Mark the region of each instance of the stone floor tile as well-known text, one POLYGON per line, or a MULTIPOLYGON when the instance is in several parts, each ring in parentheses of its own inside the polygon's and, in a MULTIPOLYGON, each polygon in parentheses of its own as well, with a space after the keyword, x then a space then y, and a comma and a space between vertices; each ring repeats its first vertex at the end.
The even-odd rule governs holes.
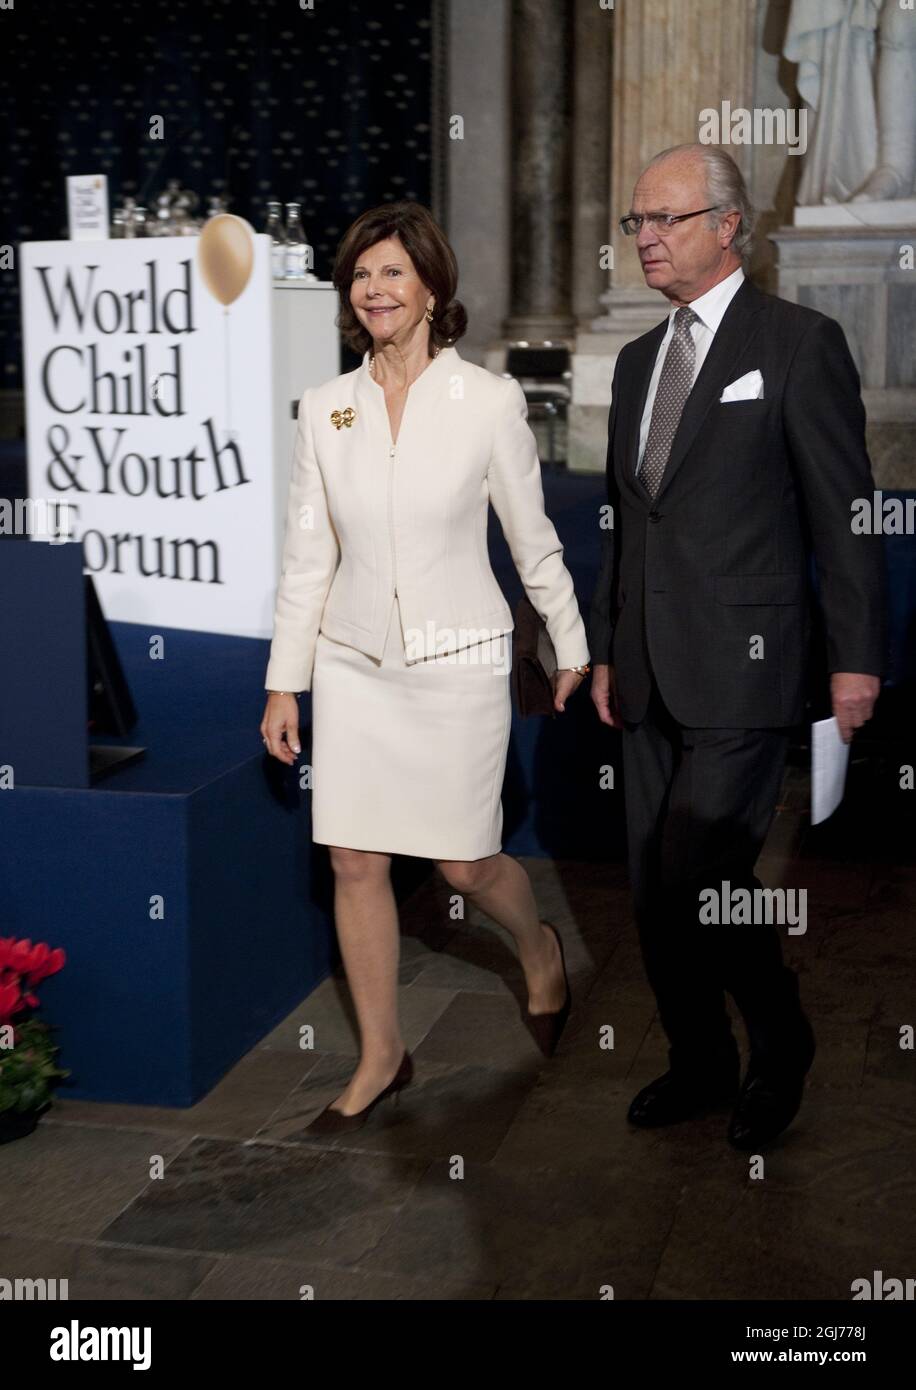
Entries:
POLYGON ((359 1261, 375 1246, 417 1183, 426 1163, 413 1159, 313 1150, 298 1146, 202 1139, 192 1140, 168 1168, 164 1180, 153 1183, 99 1233, 106 1241, 203 1253, 236 1253, 302 1261, 318 1259, 343 1267, 359 1261))
POLYGON ((176 1160, 184 1148, 195 1141, 183 1134, 156 1130, 119 1129, 59 1122, 47 1123, 45 1117, 30 1136, 1 1146, 0 1231, 8 1235, 90 1238, 98 1236, 129 1202, 155 1183, 150 1178, 151 1160, 160 1155, 167 1166, 176 1160))
POLYGON ((0 1234, 0 1268, 7 1279, 23 1278, 67 1281, 68 1300, 157 1300, 182 1301, 189 1298, 217 1263, 214 1257, 180 1251, 151 1249, 93 1241, 59 1240, 38 1237, 31 1233, 18 1235, 0 1234))

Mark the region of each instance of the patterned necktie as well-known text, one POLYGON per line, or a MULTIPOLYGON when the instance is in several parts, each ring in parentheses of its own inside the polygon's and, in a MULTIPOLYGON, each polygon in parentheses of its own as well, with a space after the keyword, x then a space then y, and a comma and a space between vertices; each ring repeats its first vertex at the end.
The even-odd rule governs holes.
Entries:
POLYGON ((696 356, 696 348, 690 329, 691 324, 700 320, 691 308, 685 306, 678 309, 674 318, 674 331, 667 350, 654 402, 646 445, 637 476, 654 500, 658 493, 684 406, 692 389, 696 356))

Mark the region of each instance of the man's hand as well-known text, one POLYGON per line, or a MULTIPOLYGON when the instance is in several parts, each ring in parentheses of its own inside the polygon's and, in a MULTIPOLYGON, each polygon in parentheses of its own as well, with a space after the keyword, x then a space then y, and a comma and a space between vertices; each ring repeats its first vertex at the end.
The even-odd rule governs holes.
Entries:
POLYGON ((615 672, 613 666, 606 664, 595 664, 592 671, 591 698, 601 722, 615 728, 622 728, 622 722, 617 699, 615 672))
POLYGON ((840 734, 845 743, 849 743, 856 729, 863 726, 872 716, 874 706, 880 691, 880 679, 874 675, 839 672, 831 674, 830 685, 833 714, 837 720, 840 734))

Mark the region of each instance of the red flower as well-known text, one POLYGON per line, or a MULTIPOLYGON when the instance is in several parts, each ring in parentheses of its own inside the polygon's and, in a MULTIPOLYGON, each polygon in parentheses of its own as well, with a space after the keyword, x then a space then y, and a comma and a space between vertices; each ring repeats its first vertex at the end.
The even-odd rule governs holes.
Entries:
POLYGON ((60 970, 66 961, 65 953, 61 948, 51 949, 45 942, 33 944, 30 939, 0 938, 0 1023, 27 1007, 37 1007, 39 1000, 33 989, 44 979, 60 970))
POLYGON ((36 983, 61 969, 65 961, 65 953, 60 947, 52 951, 46 943, 38 943, 33 946, 31 939, 0 938, 0 973, 5 968, 29 978, 30 983, 36 983))
POLYGON ((0 983, 0 1025, 8 1022, 14 1013, 18 1012, 26 1005, 26 1001, 22 998, 18 983, 0 983))
POLYGON ((25 972, 29 985, 36 986, 44 979, 57 972, 63 967, 66 957, 62 948, 50 949, 46 943, 40 943, 33 948, 28 968, 25 972))

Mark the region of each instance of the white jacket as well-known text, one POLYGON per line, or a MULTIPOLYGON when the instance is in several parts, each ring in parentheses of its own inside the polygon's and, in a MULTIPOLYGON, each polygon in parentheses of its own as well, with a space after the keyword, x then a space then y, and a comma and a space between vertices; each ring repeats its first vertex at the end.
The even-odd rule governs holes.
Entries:
POLYGON ((545 514, 540 465, 521 386, 462 359, 453 347, 444 348, 409 388, 396 447, 392 444, 384 391, 368 371, 368 352, 359 368, 305 391, 300 402, 283 553, 266 687, 286 691, 310 690, 317 632, 381 659, 394 593, 398 595, 410 662, 454 650, 513 629, 513 616, 490 566, 487 547, 487 507, 492 501, 527 595, 546 623, 561 667, 584 664, 589 658, 586 635, 556 529, 545 514))

